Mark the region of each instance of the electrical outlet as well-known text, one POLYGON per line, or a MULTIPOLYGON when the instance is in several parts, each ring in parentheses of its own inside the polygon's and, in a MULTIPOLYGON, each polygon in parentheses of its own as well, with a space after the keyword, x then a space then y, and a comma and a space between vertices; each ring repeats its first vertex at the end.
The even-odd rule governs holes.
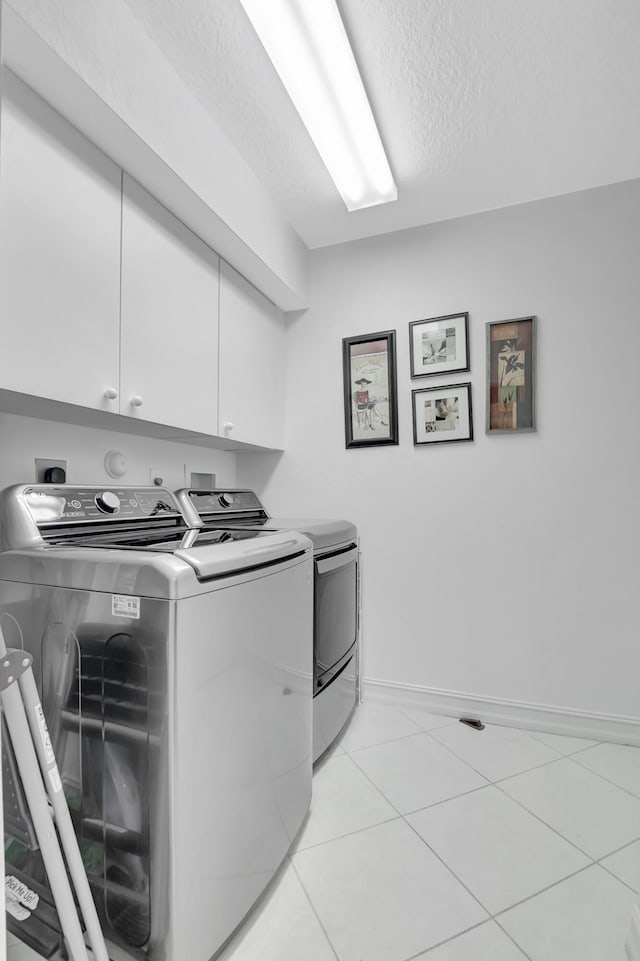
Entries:
POLYGON ((49 458, 35 458, 35 478, 37 483, 45 483, 47 482, 45 478, 47 471, 53 468, 61 468, 67 476, 67 460, 57 460, 49 458))

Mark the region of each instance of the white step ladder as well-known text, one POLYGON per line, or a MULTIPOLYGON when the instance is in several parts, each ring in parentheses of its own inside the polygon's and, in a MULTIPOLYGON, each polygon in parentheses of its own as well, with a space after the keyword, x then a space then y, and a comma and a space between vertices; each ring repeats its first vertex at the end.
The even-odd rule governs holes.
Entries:
MULTIPOLYGON (((37 843, 40 849, 63 935, 71 961, 109 961, 101 928, 85 871, 62 785, 33 674, 31 654, 19 649, 7 649, 0 625, 0 740, 4 714, 37 843), (90 948, 86 945, 71 885, 73 885, 84 923, 90 948)), ((0 952, 4 951, 6 940, 5 889, 3 884, 0 902, 0 952)), ((0 777, 0 829, 4 843, 2 781, 0 777)), ((27 900, 32 892, 21 892, 27 900)))

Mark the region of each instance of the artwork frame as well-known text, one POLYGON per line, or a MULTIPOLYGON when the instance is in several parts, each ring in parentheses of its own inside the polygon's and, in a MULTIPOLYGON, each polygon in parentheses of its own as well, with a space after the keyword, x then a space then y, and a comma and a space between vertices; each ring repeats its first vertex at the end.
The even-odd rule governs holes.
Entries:
POLYGON ((416 389, 412 391, 412 410, 414 446, 461 441, 473 441, 472 385, 471 381, 416 389))
POLYGON ((533 432, 537 430, 536 419, 537 317, 533 315, 508 320, 489 322, 486 327, 487 394, 486 399, 486 434, 504 434, 533 432))
POLYGON ((417 378, 470 370, 469 331, 469 312, 456 313, 409 322, 410 368, 412 378, 417 378))
POLYGON ((398 444, 398 421, 395 329, 342 338, 345 434, 345 445, 347 449, 398 444))

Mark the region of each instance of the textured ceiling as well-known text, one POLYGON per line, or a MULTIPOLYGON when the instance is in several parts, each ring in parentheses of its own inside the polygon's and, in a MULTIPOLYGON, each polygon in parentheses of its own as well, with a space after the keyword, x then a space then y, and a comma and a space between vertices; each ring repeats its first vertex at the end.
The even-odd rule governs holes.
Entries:
POLYGON ((338 0, 399 190, 396 203, 348 213, 237 0, 126 0, 130 9, 229 139, 235 144, 276 199, 288 220, 310 247, 336 243, 640 176, 640 0, 338 0))

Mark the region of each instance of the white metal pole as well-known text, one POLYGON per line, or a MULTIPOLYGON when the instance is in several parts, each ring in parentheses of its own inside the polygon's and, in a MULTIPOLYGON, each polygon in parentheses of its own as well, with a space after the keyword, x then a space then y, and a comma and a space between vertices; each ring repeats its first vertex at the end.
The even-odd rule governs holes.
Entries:
MULTIPOLYGON (((2 776, 0 771, 0 838, 2 841, 2 852, 0 856, 0 866, 2 867, 0 900, 0 957, 1 961, 6 961, 6 921, 5 888, 4 833, 4 809, 2 776)), ((0 0, 0 75, 3 62, 2 31, 2 0, 0 0)), ((0 764, 2 756, 2 707, 0 702, 0 764)), ((2 98, 1 79, 0 81, 0 131, 1 129, 1 112, 2 98)))
MULTIPOLYGON (((4 818, 3 795, 2 791, 3 785, 3 779, 0 775, 0 836, 2 840, 2 850, 1 859, 2 873, 0 886, 2 890, 0 896, 0 959, 6 961, 6 943, 7 939, 6 926, 5 889, 4 834, 4 818)), ((0 759, 2 756, 2 705, 0 700, 0 759)))

